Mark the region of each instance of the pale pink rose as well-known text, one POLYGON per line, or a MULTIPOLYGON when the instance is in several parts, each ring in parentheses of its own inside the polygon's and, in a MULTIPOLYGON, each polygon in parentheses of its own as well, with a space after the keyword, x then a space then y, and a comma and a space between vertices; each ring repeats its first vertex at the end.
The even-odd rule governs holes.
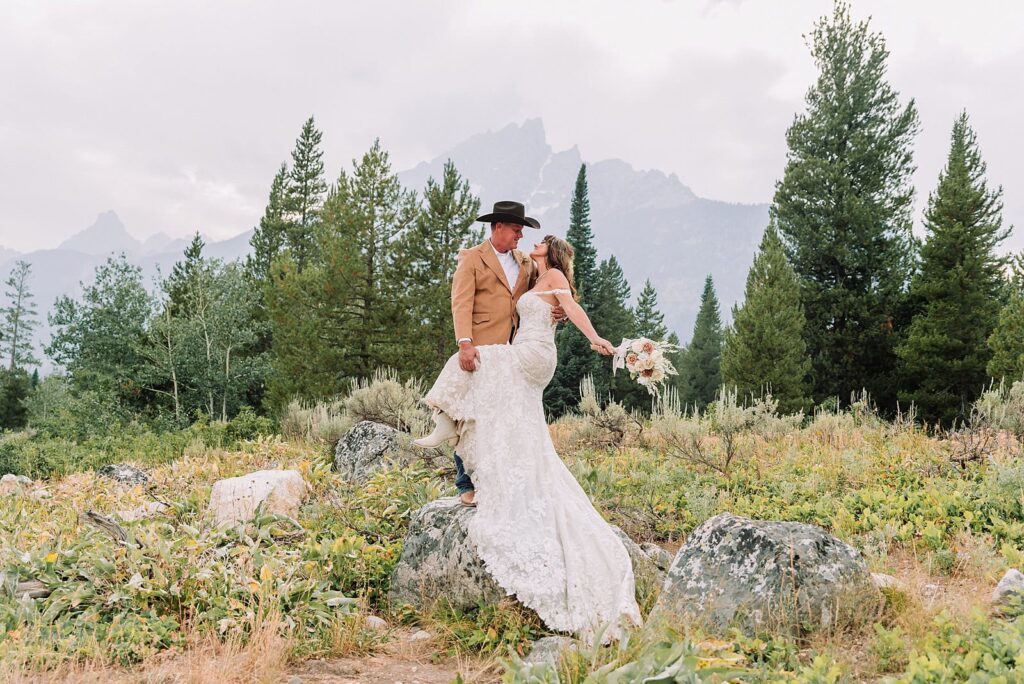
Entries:
POLYGON ((643 351, 643 338, 632 341, 632 342, 630 347, 632 351, 638 354, 643 351))
POLYGON ((652 354, 655 350, 655 346, 653 342, 649 340, 645 340, 641 346, 641 351, 648 354, 652 354))

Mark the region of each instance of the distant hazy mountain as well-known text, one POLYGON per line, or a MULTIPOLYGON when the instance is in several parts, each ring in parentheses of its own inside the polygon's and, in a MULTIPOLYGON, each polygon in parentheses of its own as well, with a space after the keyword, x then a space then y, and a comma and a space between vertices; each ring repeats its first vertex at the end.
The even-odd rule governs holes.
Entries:
POLYGON ((57 249, 93 255, 104 255, 110 253, 124 252, 128 254, 138 253, 142 244, 128 233, 117 214, 112 210, 100 214, 92 225, 61 243, 57 249))
MULTIPOLYGON (((712 273, 726 321, 732 304, 742 299, 746 275, 767 221, 767 205, 740 205, 699 198, 673 174, 637 170, 622 160, 587 161, 594 242, 601 259, 614 254, 621 263, 636 298, 647 277, 654 283, 667 324, 685 341, 691 336, 705 276, 712 273)), ((525 241, 537 240, 548 232, 564 237, 568 222, 571 196, 582 159, 577 147, 555 152, 547 142, 542 122, 537 119, 473 137, 435 158, 399 175, 405 186, 422 190, 428 177, 440 178, 445 161, 450 157, 481 199, 484 213, 495 201, 509 198, 525 202, 528 214, 541 220, 542 231, 526 231, 525 241)))

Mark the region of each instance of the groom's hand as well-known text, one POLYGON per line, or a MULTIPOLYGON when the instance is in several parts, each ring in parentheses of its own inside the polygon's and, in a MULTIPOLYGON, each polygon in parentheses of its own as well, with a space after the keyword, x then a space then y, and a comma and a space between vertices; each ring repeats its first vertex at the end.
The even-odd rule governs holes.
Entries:
POLYGON ((566 320, 567 316, 564 310, 561 305, 557 304, 551 308, 551 318, 554 323, 560 323, 565 320, 566 320))
POLYGON ((459 344, 459 362, 461 369, 468 372, 476 371, 477 363, 480 357, 479 352, 471 342, 467 341, 459 344))

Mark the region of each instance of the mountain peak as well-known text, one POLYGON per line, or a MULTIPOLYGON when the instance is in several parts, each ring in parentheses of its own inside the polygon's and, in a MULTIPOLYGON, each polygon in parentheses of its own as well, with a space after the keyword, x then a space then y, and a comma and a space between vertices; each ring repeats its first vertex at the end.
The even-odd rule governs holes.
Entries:
POLYGON ((99 214, 93 224, 61 243, 58 248, 72 250, 87 254, 98 255, 122 251, 130 253, 139 248, 140 242, 129 234, 115 211, 109 210, 99 214))

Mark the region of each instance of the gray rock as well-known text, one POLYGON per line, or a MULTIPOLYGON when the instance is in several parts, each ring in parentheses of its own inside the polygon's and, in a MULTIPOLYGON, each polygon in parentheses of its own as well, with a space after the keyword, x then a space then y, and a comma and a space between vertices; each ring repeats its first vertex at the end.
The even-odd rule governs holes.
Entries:
POLYGON ((409 637, 409 641, 413 642, 417 642, 428 641, 434 637, 430 632, 421 629, 415 632, 409 637))
POLYGON ((402 433, 390 426, 368 421, 362 421, 354 426, 338 443, 335 450, 334 469, 346 479, 353 482, 364 482, 377 470, 386 466, 391 460, 403 460, 404 452, 402 433))
POLYGON ((466 524, 476 509, 461 506, 455 498, 434 500, 420 509, 413 515, 402 553, 392 575, 390 597, 393 604, 406 603, 420 609, 439 599, 446 599, 454 608, 474 608, 479 602, 494 603, 503 599, 505 593, 487 571, 466 534, 466 524))
POLYGON ((12 473, 8 473, 0 477, 0 483, 18 483, 18 476, 12 473))
POLYGON ((1004 605, 1010 600, 1011 596, 1016 595, 1018 599, 1024 600, 1024 574, 1015 569, 1010 569, 1004 575, 994 590, 991 597, 992 603, 998 605, 1004 605))
POLYGON ((547 636, 535 642, 530 652, 524 660, 526 664, 535 665, 545 663, 558 667, 566 650, 576 651, 577 647, 576 643, 572 638, 565 636, 547 636))
POLYGON ((388 627, 388 623, 383 619, 374 615, 369 615, 364 617, 364 622, 367 628, 379 632, 387 631, 388 627))
POLYGON ((98 475, 112 479, 123 484, 131 486, 148 484, 150 477, 146 472, 128 464, 108 464, 100 468, 96 471, 98 475))
POLYGON ((673 558, 670 553, 655 543, 649 542, 645 542, 640 544, 641 549, 647 557, 651 559, 662 573, 666 573, 671 565, 673 558))
POLYGON ((841 624, 856 623, 873 618, 882 604, 882 595, 875 586, 863 560, 856 550, 815 526, 800 523, 756 521, 724 513, 710 519, 696 529, 677 554, 668 572, 661 595, 651 614, 651 623, 663 620, 693 622, 717 632, 734 625, 748 633, 777 629, 826 629, 841 624))
POLYGON ((612 529, 620 539, 625 547, 632 563, 634 572, 634 576, 638 592, 641 596, 654 591, 664 582, 665 572, 659 568, 654 560, 619 527, 612 525, 612 529))

